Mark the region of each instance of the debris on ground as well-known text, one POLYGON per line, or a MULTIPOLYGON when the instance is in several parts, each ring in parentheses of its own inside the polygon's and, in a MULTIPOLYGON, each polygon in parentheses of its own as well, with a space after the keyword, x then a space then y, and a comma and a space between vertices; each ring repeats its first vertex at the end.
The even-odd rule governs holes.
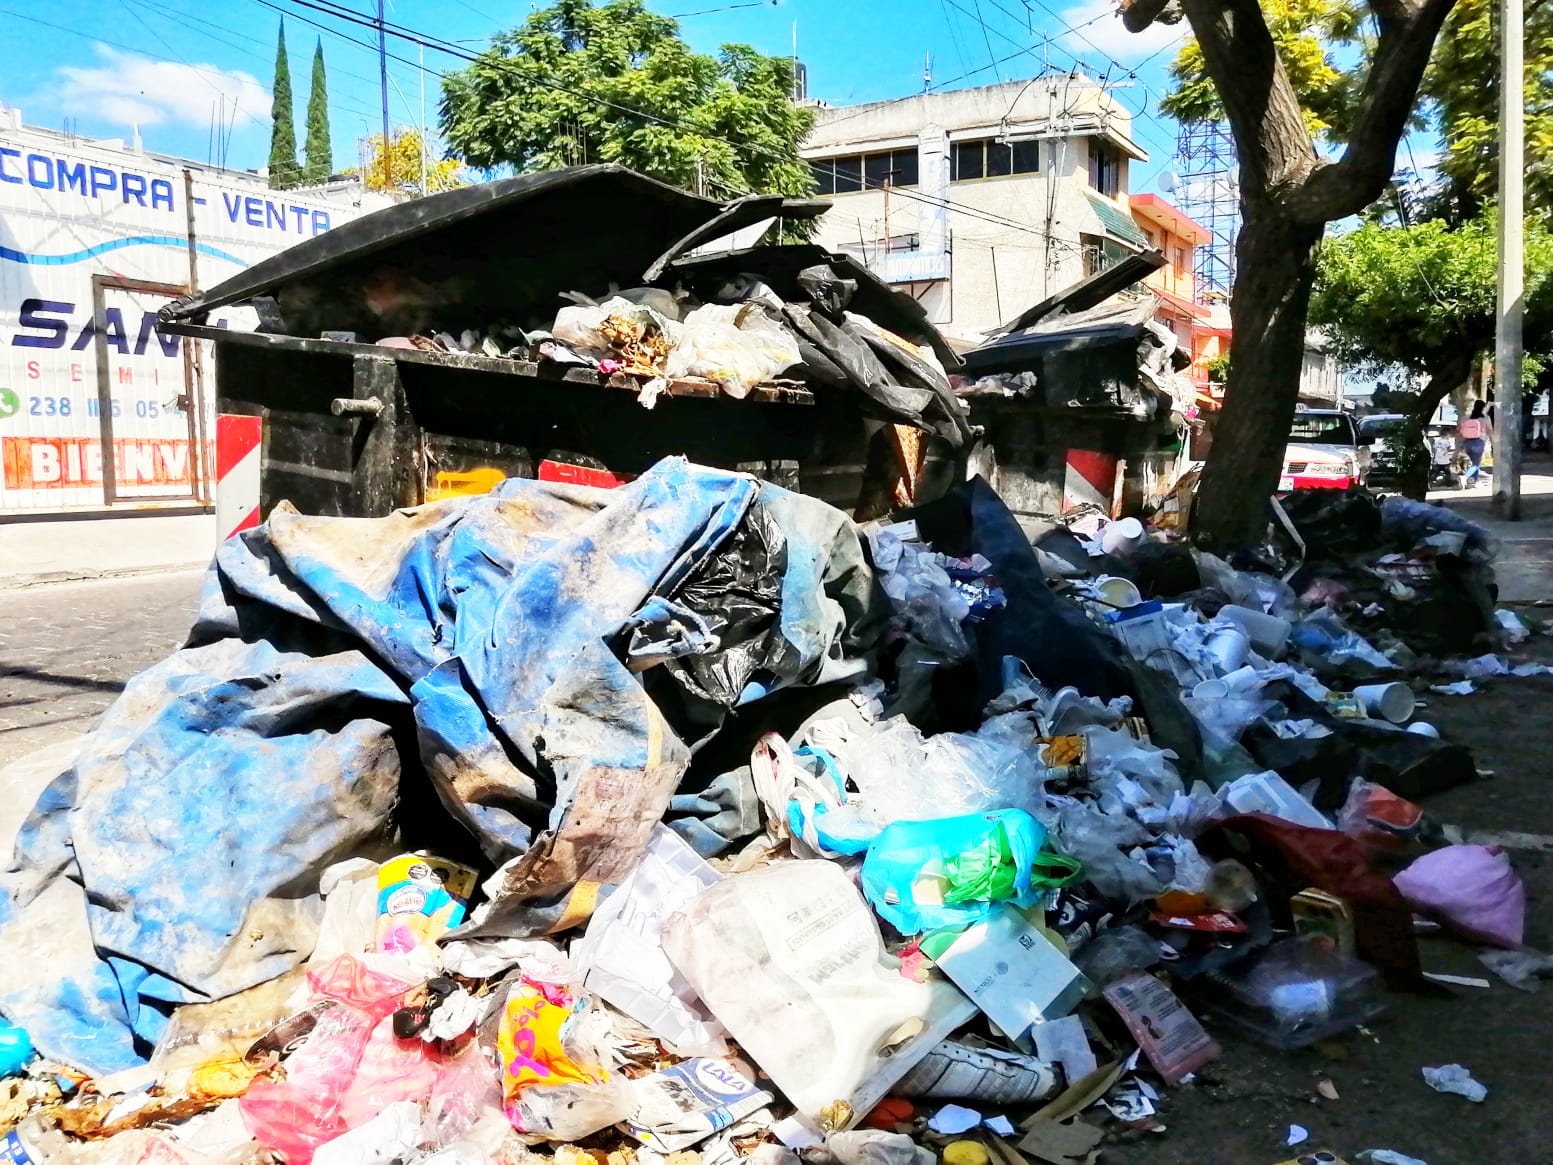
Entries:
MULTIPOLYGON (((1010 1165, 1093 1161, 1106 1142, 1165 1132, 1171 1091, 1213 1071, 1227 1029, 1285 1050, 1344 1038, 1424 981, 1411 912, 1424 911, 1467 940, 1506 947, 1483 960, 1506 981, 1533 988, 1548 962, 1521 950, 1525 891, 1502 850, 1447 841, 1419 801, 1478 775, 1466 748, 1410 728, 1418 690, 1516 632, 1492 610, 1490 540, 1450 511, 1355 493, 1280 506, 1268 543, 1226 561, 1131 524, 1054 525, 1034 543, 980 479, 878 525, 748 476, 669 458, 613 491, 511 478, 493 490, 370 519, 310 518, 285 505, 219 549, 188 645, 136 678, 20 829, 15 868, 0 877, 0 934, 17 958, 0 988, 7 1153, 14 1165, 235 1165, 273 1157, 291 1165, 531 1165, 824 1165, 1010 1165)), ((646 297, 564 309, 554 331, 666 375, 680 348, 655 343, 668 303, 646 297)), ((748 326, 770 359, 726 374, 743 384, 788 357, 774 328, 711 312, 684 372, 739 364, 721 345, 748 326)), ((1461 1065, 1421 1068, 1428 1085, 1481 1101, 1487 1092, 1461 1065)))

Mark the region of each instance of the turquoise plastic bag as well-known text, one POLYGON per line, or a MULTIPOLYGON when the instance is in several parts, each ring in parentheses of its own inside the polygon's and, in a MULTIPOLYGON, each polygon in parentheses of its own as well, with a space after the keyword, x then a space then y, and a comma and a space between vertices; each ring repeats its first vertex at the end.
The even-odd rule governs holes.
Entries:
POLYGON ((1042 853, 1047 831, 1029 814, 1015 808, 988 813, 890 824, 868 847, 862 870, 862 888, 877 914, 905 936, 945 926, 967 926, 988 916, 995 901, 1009 901, 1018 906, 1034 906, 1044 888, 1069 884, 1078 876, 1079 863, 1055 853, 1042 853))

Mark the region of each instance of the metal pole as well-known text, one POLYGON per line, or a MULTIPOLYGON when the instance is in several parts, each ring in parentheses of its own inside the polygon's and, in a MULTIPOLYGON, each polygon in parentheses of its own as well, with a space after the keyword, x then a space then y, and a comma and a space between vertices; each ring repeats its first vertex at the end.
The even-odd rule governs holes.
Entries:
POLYGON ((420 193, 423 198, 427 195, 427 134, 425 110, 425 93, 424 42, 420 42, 419 46, 420 110, 420 193))
POLYGON ((382 150, 385 194, 390 192, 392 187, 391 174, 391 144, 388 93, 388 77, 386 51, 386 28, 384 6, 384 0, 377 0, 377 21, 379 36, 380 78, 380 90, 383 142, 382 150))
POLYGON ((1523 40, 1524 18, 1522 0, 1501 0, 1501 106, 1500 110, 1499 269, 1495 357, 1496 419, 1494 459, 1495 509, 1499 516, 1518 521, 1521 515, 1523 318, 1524 312, 1524 185, 1524 85, 1523 40))

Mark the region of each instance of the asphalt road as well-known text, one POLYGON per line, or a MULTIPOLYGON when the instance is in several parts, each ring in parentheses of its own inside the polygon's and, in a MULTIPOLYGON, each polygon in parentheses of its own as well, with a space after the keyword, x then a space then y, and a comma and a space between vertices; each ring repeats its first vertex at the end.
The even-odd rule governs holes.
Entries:
POLYGON ((38 749, 89 731, 129 678, 179 647, 191 625, 197 605, 202 571, 182 572, 77 583, 53 583, 28 588, 0 590, 0 768, 38 749))

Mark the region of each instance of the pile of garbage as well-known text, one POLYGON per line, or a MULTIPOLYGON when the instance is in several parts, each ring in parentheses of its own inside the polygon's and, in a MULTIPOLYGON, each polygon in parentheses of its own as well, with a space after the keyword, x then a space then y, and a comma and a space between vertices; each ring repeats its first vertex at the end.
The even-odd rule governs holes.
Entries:
MULTIPOLYGON (((1525 891, 1503 855, 1444 840, 1413 799, 1474 775, 1467 751, 1418 726, 1397 663, 1306 587, 1150 537, 1136 521, 1052 526, 1033 542, 983 481, 867 528, 820 502, 741 475, 670 459, 612 492, 522 479, 378 519, 309 518, 286 506, 218 550, 188 645, 132 681, 75 761, 37 800, 0 887, 0 938, 15 957, 0 987, 9 1157, 17 1165, 237 1165, 242 1162, 624 1165, 918 1165, 1088 1161, 1110 1131, 1153 1127, 1167 1092, 1223 1053, 1204 1023, 1289 1049, 1357 1027, 1421 975, 1411 912, 1424 911, 1474 941, 1513 950, 1522 942, 1525 891)), ((1454 517, 1410 510, 1410 563, 1454 517)))

